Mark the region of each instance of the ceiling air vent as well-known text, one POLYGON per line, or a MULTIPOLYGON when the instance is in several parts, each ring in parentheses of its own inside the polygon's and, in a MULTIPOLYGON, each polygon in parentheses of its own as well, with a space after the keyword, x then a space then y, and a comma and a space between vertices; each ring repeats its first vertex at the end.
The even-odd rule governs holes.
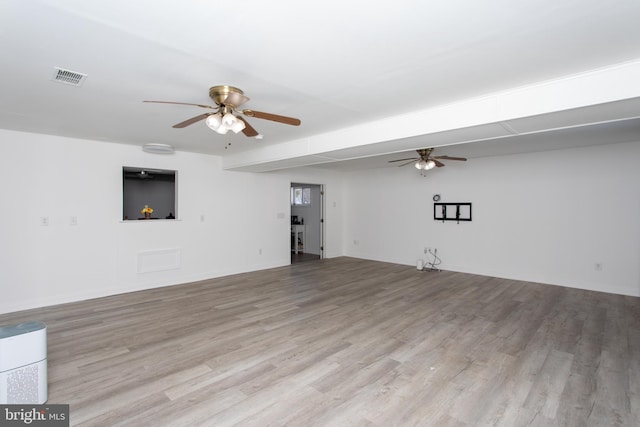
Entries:
POLYGON ((86 74, 81 73, 56 67, 55 66, 54 71, 53 80, 62 83, 74 86, 81 86, 87 78, 86 74))

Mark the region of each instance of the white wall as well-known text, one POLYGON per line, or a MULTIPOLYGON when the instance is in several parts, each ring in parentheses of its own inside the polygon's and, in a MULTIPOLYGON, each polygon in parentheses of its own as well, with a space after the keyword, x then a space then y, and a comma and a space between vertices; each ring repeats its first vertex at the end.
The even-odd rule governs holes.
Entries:
POLYGON ((309 168, 259 174, 222 171, 219 157, 178 152, 170 156, 143 153, 139 147, 0 130, 0 179, 3 185, 0 230, 0 313, 286 265, 290 263, 290 215, 289 190, 291 182, 325 184, 325 257, 345 255, 414 265, 424 246, 438 247, 445 269, 640 296, 640 167, 640 142, 501 157, 473 159, 463 164, 452 162, 423 179, 412 167, 345 173, 309 168), (178 221, 122 221, 122 165, 178 170, 178 221), (461 224, 433 222, 432 194, 441 193, 444 202, 469 201, 473 203, 473 222, 461 224), (138 255, 166 250, 180 250, 179 268, 138 274, 138 255), (41 217, 49 217, 49 226, 41 226, 41 217), (602 271, 595 271, 594 263, 602 263, 602 271), (71 225, 71 217, 77 217, 77 225, 71 225))
POLYGON ((471 159, 467 163, 448 161, 446 167, 434 170, 424 178, 412 167, 350 173, 345 181, 344 198, 346 202, 344 246, 347 255, 416 266, 425 246, 436 247, 442 259, 442 269, 640 296, 640 166, 640 142, 517 155, 471 159), (442 195, 442 202, 473 202, 473 221, 469 223, 434 222, 432 196, 435 192, 442 195), (602 264, 602 270, 596 272, 595 263, 602 264))
MULTIPOLYGON (((0 313, 203 279, 290 264, 290 213, 289 192, 291 177, 286 174, 260 174, 222 171, 219 157, 180 152, 168 156, 143 153, 140 147, 84 140, 0 130, 0 180, 3 184, 0 230, 1 251, 0 262, 0 313), (125 164, 178 171, 178 220, 122 221, 122 168, 125 164), (179 252, 178 269, 140 273, 138 256, 150 257, 153 267, 174 266, 179 252), (174 255, 167 261, 163 256, 163 249, 174 255), (41 225, 41 217, 48 217, 49 226, 41 225), (71 217, 77 217, 77 225, 71 225, 71 217)), ((335 239, 330 251, 331 256, 341 255, 340 239, 335 239)), ((339 184, 332 180, 334 196, 339 197, 339 184)), ((341 222, 340 215, 334 215, 336 225, 341 222)), ((322 174, 311 174, 321 180, 322 174)))

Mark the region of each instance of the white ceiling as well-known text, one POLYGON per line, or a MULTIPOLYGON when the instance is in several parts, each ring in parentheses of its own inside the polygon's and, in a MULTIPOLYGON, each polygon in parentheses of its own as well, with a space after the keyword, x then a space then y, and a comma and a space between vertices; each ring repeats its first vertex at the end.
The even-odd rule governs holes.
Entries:
MULTIPOLYGON (((129 144, 166 143, 180 150, 227 156, 308 139, 323 134, 515 88, 640 59, 640 0, 563 0, 407 1, 385 2, 330 0, 307 2, 290 0, 233 2, 122 0, 0 0, 0 86, 0 128, 129 144), (252 99, 243 107, 302 119, 302 126, 294 127, 258 119, 247 119, 265 138, 260 140, 239 135, 217 135, 200 122, 180 130, 170 126, 207 111, 197 107, 142 103, 143 99, 209 104, 208 87, 223 84, 239 87, 252 99), (89 75, 80 88, 51 81, 55 66, 89 75)), ((510 133, 497 123, 409 138, 399 136, 351 147, 347 140, 340 149, 332 147, 321 155, 303 156, 293 150, 276 161, 253 161, 253 171, 312 164, 341 169, 388 166, 388 159, 410 157, 414 148, 447 144, 437 154, 484 156, 598 143, 640 141, 640 100, 634 99, 625 104, 624 113, 562 129, 532 124, 537 132, 510 133)), ((544 116, 548 124, 557 119, 544 116)))

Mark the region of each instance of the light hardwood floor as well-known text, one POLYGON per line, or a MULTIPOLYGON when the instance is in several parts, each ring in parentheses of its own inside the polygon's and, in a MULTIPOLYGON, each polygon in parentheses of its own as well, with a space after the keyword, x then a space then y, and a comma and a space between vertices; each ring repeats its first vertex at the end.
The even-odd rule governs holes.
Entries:
POLYGON ((348 258, 334 258, 194 283, 9 314, 0 316, 0 325, 40 319, 48 324, 49 403, 70 403, 72 425, 179 426, 211 425, 274 426, 484 426, 640 426, 640 299, 601 293, 451 272, 421 272, 412 267, 348 258))

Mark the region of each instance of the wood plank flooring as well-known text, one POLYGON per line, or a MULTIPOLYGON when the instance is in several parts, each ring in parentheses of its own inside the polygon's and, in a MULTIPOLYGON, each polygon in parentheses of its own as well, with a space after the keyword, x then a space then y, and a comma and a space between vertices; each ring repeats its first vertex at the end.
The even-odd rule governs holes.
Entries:
POLYGON ((48 327, 49 403, 70 403, 72 425, 93 426, 350 426, 640 426, 640 299, 630 297, 450 272, 421 272, 412 267, 348 258, 333 258, 200 282, 3 315, 0 324, 12 324, 27 320, 43 320, 48 327))
POLYGON ((296 254, 292 252, 291 255, 291 262, 292 264, 300 262, 315 261, 319 260, 321 259, 319 255, 312 254, 308 253, 300 253, 296 254))

